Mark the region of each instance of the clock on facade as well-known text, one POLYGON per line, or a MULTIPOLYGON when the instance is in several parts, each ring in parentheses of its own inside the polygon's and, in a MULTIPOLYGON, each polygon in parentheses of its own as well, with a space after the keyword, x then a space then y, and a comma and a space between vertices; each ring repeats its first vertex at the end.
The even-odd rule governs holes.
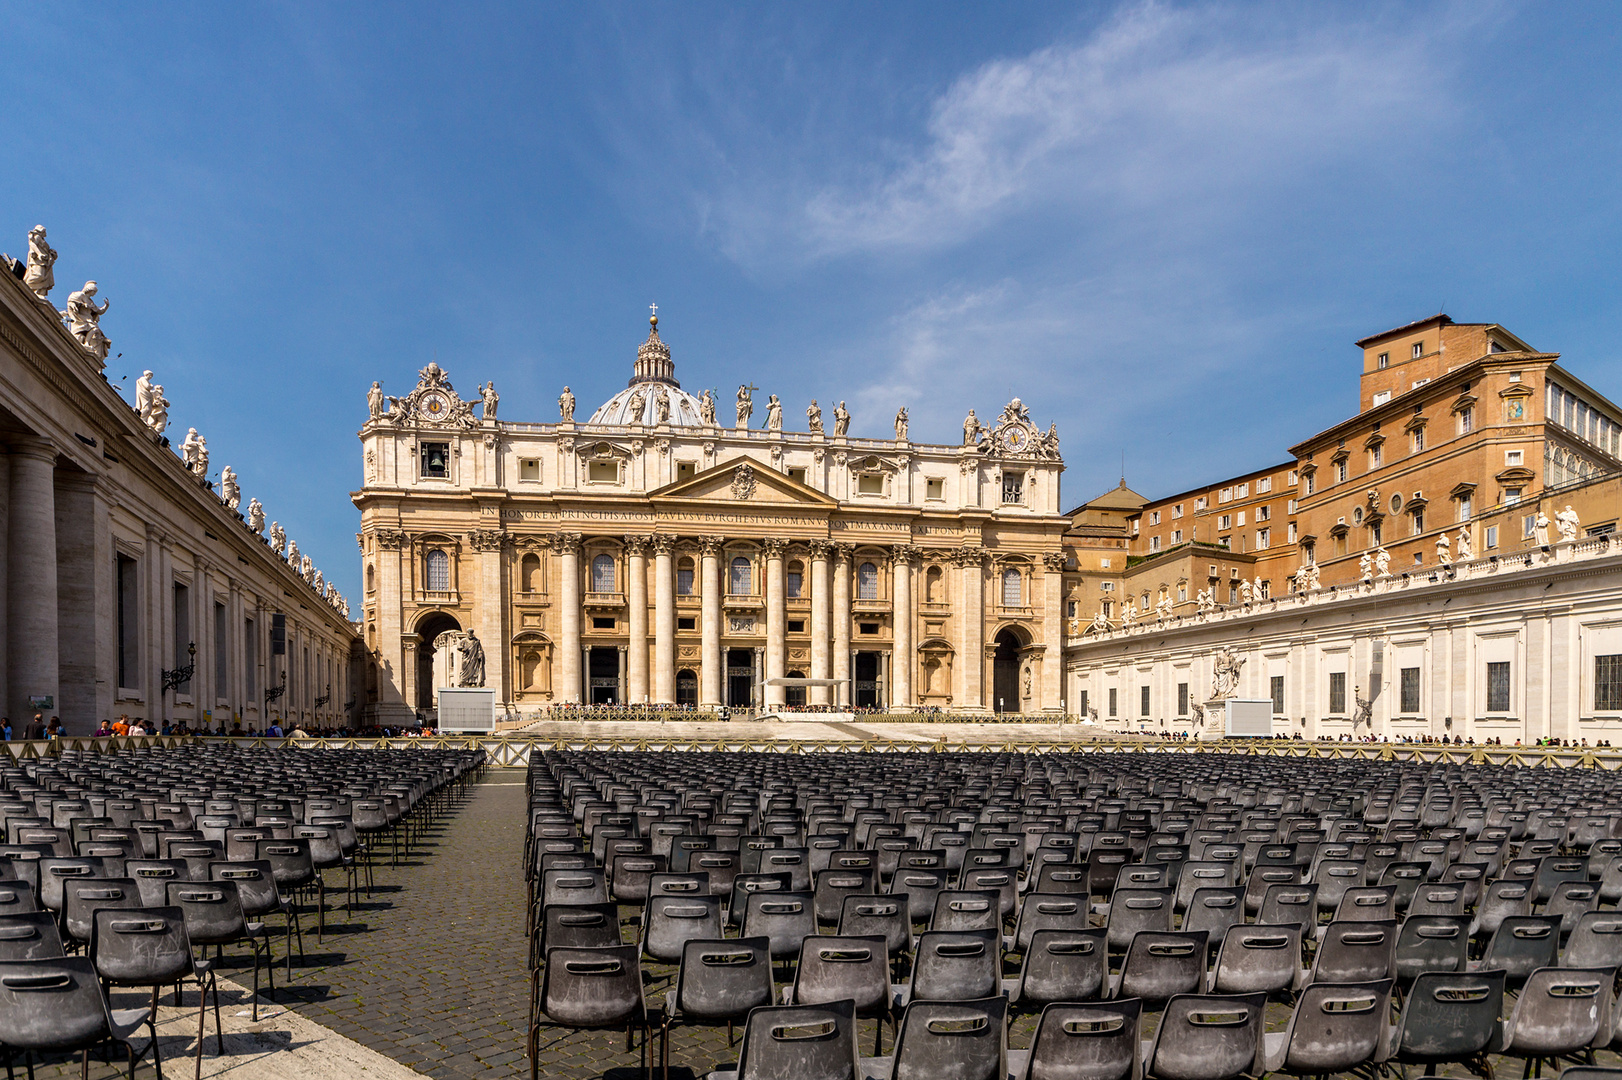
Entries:
POLYGON ((1029 435, 1023 428, 1010 425, 1003 430, 1002 437, 1003 443, 1007 450, 1016 452, 1024 450, 1029 445, 1029 435))
POLYGON ((444 394, 439 392, 431 392, 424 395, 419 401, 418 410, 425 418, 431 421, 441 420, 447 417, 450 411, 450 402, 444 394))

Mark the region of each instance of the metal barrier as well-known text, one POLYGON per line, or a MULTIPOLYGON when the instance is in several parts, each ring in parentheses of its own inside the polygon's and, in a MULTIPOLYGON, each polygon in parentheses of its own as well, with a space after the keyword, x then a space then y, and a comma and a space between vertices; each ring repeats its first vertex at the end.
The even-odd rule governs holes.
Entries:
POLYGON ((955 738, 945 732, 935 739, 863 740, 682 737, 678 734, 649 739, 587 737, 571 738, 535 738, 521 735, 272 739, 211 736, 67 737, 55 740, 2 742, 4 751, 21 760, 58 756, 66 750, 98 755, 138 753, 150 748, 195 745, 216 745, 276 749, 348 749, 352 750, 485 749, 493 767, 526 768, 534 751, 715 752, 786 754, 831 753, 1006 753, 1041 754, 1128 753, 1183 754, 1211 753, 1250 756, 1522 766, 1540 768, 1622 769, 1622 749, 1475 746, 1449 747, 1420 744, 1358 744, 1277 740, 1185 742, 1117 739, 1088 740, 1011 738, 955 738))

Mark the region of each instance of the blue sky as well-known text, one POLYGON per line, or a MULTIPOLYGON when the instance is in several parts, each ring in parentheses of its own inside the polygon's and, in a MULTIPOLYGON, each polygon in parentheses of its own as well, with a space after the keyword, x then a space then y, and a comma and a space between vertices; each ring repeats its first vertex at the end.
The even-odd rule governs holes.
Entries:
POLYGON ((730 391, 746 379, 782 397, 795 420, 809 398, 850 401, 856 434, 887 435, 896 407, 908 405, 915 440, 955 440, 968 407, 987 417, 1016 394, 1063 437, 1067 507, 1115 484, 1123 457, 1131 485, 1153 495, 1284 460, 1286 446, 1356 411, 1355 338, 1437 312, 1505 325, 1612 397, 1622 396, 1617 265, 1622 262, 1621 9, 1603 4, 890 4, 797 5, 5 5, 0 24, 0 248, 20 254, 30 225, 45 223, 59 252, 57 298, 92 276, 111 303, 112 381, 150 366, 167 388, 173 424, 205 434, 215 468, 228 464, 344 591, 355 595, 359 428, 371 379, 400 395, 435 358, 465 395, 494 377, 506 419, 550 420, 565 382, 587 410, 625 384, 653 300, 685 386, 730 391))

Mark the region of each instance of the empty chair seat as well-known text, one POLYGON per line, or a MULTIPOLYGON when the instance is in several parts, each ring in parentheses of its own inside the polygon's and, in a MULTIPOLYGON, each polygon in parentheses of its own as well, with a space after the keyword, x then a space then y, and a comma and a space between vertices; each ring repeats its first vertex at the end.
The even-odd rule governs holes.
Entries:
POLYGON ((1236 995, 1179 995, 1168 1001, 1159 1026, 1144 1055, 1144 1075, 1155 1080, 1233 1080, 1246 1074, 1258 1074, 1265 994, 1236 995))

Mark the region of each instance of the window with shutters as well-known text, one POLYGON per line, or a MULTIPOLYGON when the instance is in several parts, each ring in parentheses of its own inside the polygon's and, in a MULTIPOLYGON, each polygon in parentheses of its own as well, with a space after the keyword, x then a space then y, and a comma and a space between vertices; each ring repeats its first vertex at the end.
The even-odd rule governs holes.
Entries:
POLYGON ((438 549, 428 551, 425 560, 425 576, 426 586, 429 591, 450 591, 450 573, 448 556, 445 551, 438 549))
POLYGON ((615 593, 615 563, 613 557, 607 554, 600 554, 593 558, 591 565, 591 593, 615 593))

